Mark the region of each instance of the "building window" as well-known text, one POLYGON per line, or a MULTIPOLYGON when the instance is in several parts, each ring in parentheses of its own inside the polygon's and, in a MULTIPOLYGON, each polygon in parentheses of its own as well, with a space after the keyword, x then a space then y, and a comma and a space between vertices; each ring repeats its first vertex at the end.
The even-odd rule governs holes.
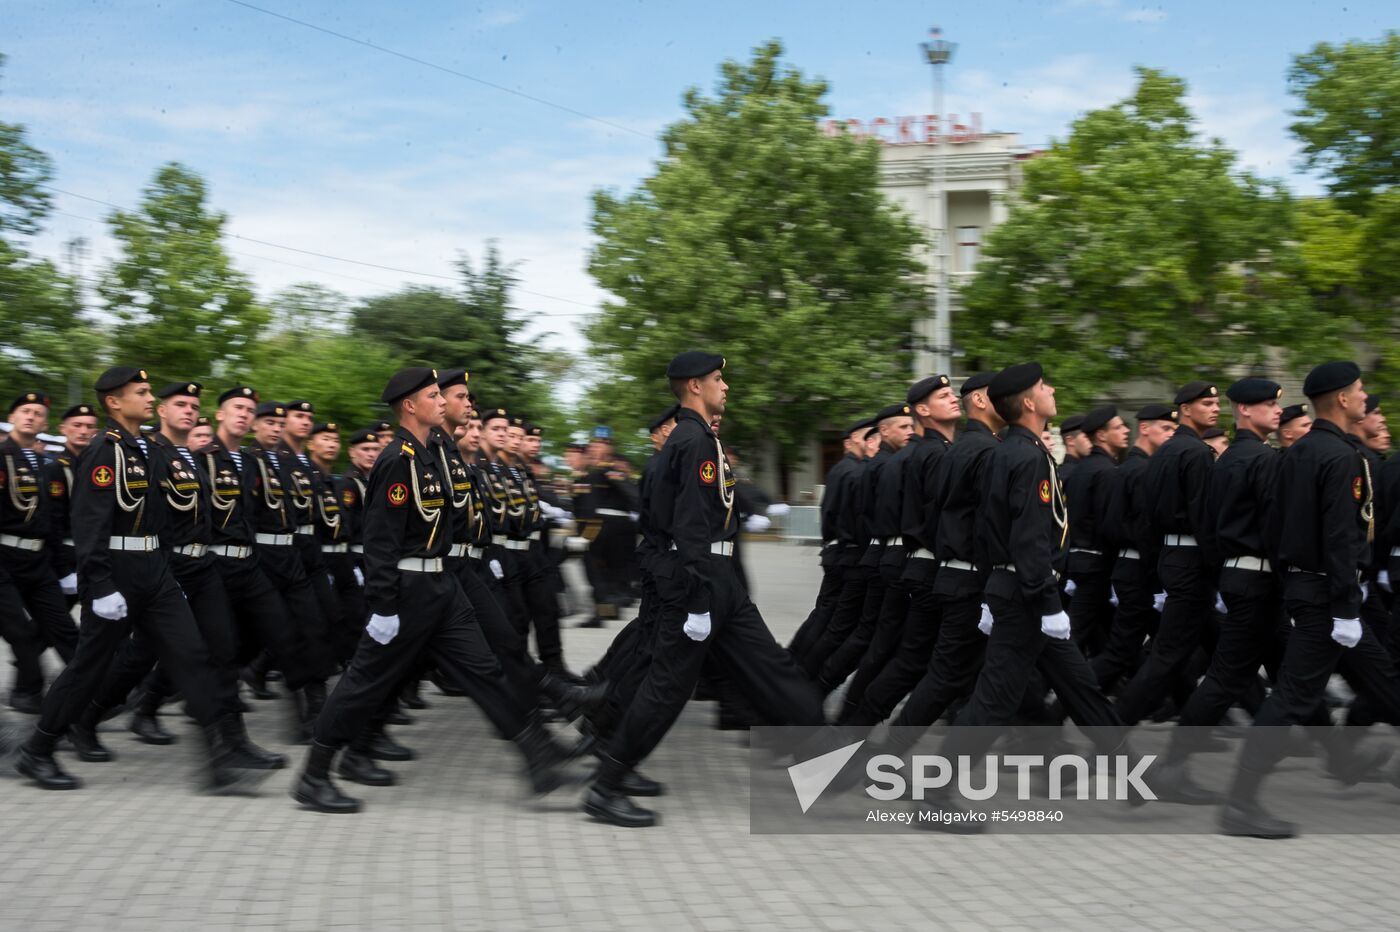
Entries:
POLYGON ((980 256, 981 234, 980 227, 972 226, 957 227, 957 263, 956 267, 959 272, 973 272, 980 256))

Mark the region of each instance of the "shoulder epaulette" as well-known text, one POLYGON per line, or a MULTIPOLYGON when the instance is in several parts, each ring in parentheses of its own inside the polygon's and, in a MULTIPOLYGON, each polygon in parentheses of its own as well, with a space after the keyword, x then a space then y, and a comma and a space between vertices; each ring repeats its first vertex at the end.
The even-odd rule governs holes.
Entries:
POLYGON ((416 457, 416 453, 413 447, 407 443, 402 443, 401 448, 401 453, 416 457))
POLYGON ((120 441, 123 438, 120 432, 112 430, 106 431, 106 436, 112 439, 120 441))

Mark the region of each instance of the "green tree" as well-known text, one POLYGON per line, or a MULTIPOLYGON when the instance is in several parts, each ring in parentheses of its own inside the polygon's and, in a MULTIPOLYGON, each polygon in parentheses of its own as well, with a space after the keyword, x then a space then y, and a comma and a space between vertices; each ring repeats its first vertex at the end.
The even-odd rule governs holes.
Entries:
POLYGON ((337 424, 343 439, 350 433, 374 421, 391 416, 388 408, 379 402, 380 395, 390 376, 400 367, 399 360, 386 349, 344 332, 322 332, 284 331, 258 341, 246 380, 257 388, 261 398, 285 402, 305 398, 316 405, 317 418, 337 424))
POLYGON ((911 369, 911 328, 922 302, 916 279, 919 232, 879 191, 879 144, 823 134, 818 122, 828 114, 827 85, 781 63, 782 45, 772 40, 756 49, 749 62, 725 61, 713 98, 691 88, 684 96, 685 117, 663 132, 663 153, 653 173, 632 193, 595 192, 592 227, 597 238, 588 269, 613 298, 586 328, 600 370, 584 408, 593 420, 629 434, 671 401, 662 373, 675 353, 700 346, 726 355, 734 402, 724 425, 725 436, 746 444, 763 437, 775 440, 785 462, 831 419, 902 397, 911 369))
POLYGON ((234 267, 220 240, 228 215, 208 209, 205 183, 199 175, 175 162, 159 168, 137 211, 115 211, 108 220, 122 253, 105 273, 97 289, 109 311, 118 319, 113 341, 114 358, 149 369, 157 379, 220 379, 245 369, 253 346, 269 318, 266 310, 257 304, 249 278, 234 267))
POLYGON ((1127 100, 1076 119, 1068 137, 1025 165, 1024 182, 1004 224, 992 232, 976 276, 963 293, 965 312, 956 318, 956 339, 983 369, 1030 357, 1043 361, 1059 391, 1062 412, 1108 395, 1110 386, 1134 379, 1175 384, 1196 377, 1223 379, 1247 369, 1266 372, 1278 364, 1280 347, 1306 348, 1310 356, 1336 348, 1335 327, 1306 300, 1297 250, 1290 245, 1292 206, 1282 189, 1236 169, 1234 155, 1218 140, 1200 140, 1183 100, 1186 87, 1178 78, 1140 68, 1137 88, 1127 100))

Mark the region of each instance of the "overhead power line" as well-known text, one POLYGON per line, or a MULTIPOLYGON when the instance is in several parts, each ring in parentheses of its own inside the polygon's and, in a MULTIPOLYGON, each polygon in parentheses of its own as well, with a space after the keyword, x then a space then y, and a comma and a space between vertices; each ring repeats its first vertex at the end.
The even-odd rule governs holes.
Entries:
POLYGON ((520 91, 468 73, 337 31, 241 0, 226 0, 232 4, 386 54, 441 72, 464 79, 495 90, 626 133, 648 139, 655 138, 649 134, 578 110, 543 98, 520 91))

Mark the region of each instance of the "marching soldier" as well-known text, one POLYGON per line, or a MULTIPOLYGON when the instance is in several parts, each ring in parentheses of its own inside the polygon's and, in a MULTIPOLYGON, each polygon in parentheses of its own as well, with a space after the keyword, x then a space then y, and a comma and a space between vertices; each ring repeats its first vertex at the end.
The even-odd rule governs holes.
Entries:
POLYGON ((588 516, 598 522, 598 531, 589 548, 589 554, 593 556, 595 577, 594 593, 595 613, 603 621, 616 619, 620 608, 631 601, 631 580, 627 577, 635 546, 635 527, 633 515, 638 509, 637 489, 626 470, 615 458, 610 427, 596 427, 589 445, 590 468, 585 479, 588 489, 588 516))
POLYGON ((1312 422, 1308 404, 1302 403, 1285 407, 1282 411, 1279 430, 1280 445, 1282 449, 1288 449, 1310 429, 1312 422))
POLYGON ((1063 460, 1059 467, 1061 481, 1066 482, 1083 459, 1088 456, 1092 448, 1092 443, 1083 428, 1084 415, 1071 415, 1063 419, 1060 429, 1060 439, 1065 451, 1063 460))
POLYGON ((337 656, 336 647, 344 616, 331 582, 322 548, 322 522, 319 515, 320 507, 326 500, 322 475, 312 464, 305 447, 315 425, 313 404, 305 399, 287 402, 284 428, 276 449, 283 473, 286 496, 294 526, 293 543, 319 604, 325 648, 333 658, 337 656))
POLYGON ((339 611, 338 624, 332 633, 338 664, 343 664, 353 652, 367 616, 361 584, 356 577, 350 551, 350 522, 342 506, 343 496, 349 491, 349 482, 332 471, 341 449, 337 425, 331 422, 316 422, 308 436, 304 452, 317 473, 315 526, 323 563, 332 588, 331 606, 339 611))
MULTIPOLYGON (((49 463, 44 474, 45 486, 50 502, 50 555, 56 575, 70 611, 77 602, 76 558, 71 532, 70 506, 74 464, 98 431, 97 411, 89 404, 78 404, 65 411, 60 421, 59 432, 65 439, 64 447, 49 463)), ((76 628, 73 639, 76 645, 76 628)))
POLYGON ((1090 657, 1101 651, 1108 636, 1113 615, 1110 578, 1117 553, 1111 546, 1107 527, 1110 499, 1119 458, 1128 445, 1129 430, 1113 405, 1094 408, 1083 417, 1081 429, 1092 445, 1065 483, 1071 534, 1068 567, 1071 600, 1068 607, 1076 644, 1090 657))

